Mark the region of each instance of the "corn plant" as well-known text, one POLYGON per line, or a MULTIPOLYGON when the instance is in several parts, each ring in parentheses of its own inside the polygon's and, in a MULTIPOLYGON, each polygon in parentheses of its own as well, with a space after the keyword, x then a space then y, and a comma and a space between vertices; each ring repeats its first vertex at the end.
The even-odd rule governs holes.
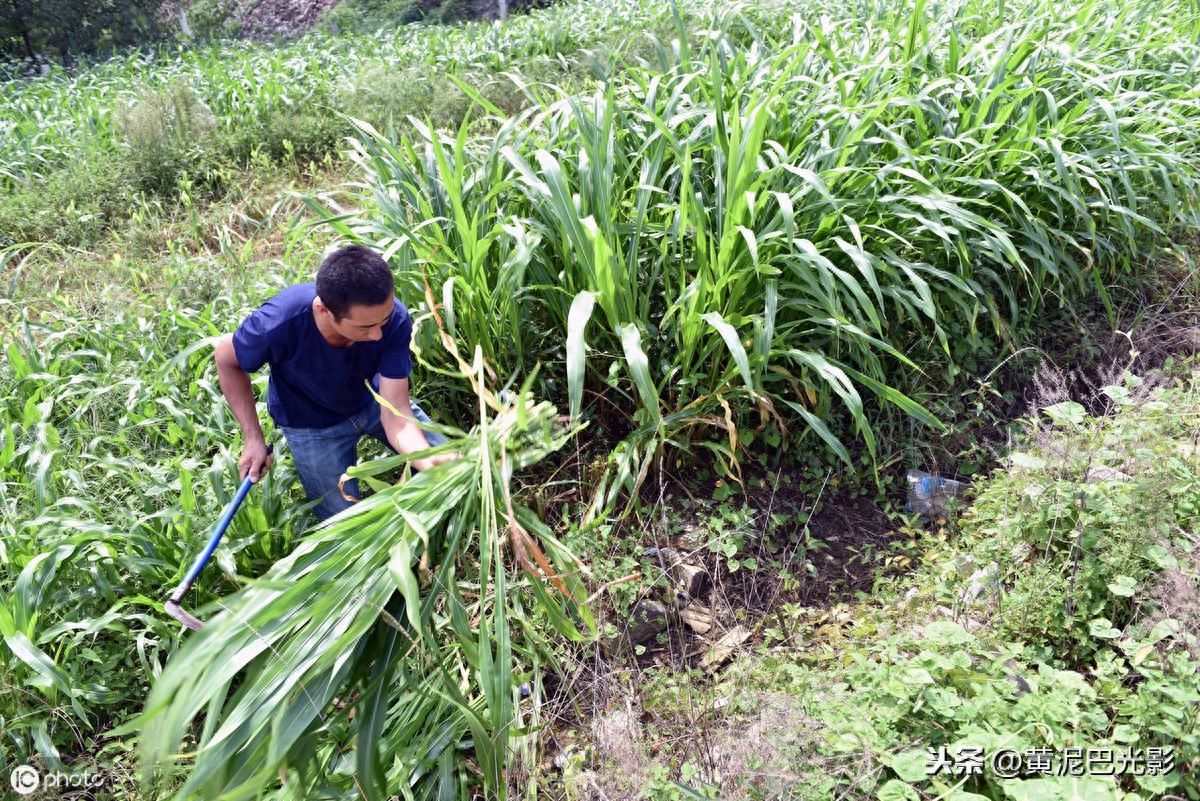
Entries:
MULTIPOLYGON (((126 718, 132 698, 139 702, 177 644, 177 630, 161 615, 161 590, 180 578, 197 544, 238 482, 230 434, 236 425, 211 373, 210 339, 233 324, 228 310, 176 308, 170 302, 134 307, 126 314, 102 323, 64 316, 35 323, 23 319, 1 330, 0 504, 4 509, 0 549, 0 634, 6 647, 0 659, 6 690, 0 709, 0 749, 22 762, 37 754, 45 766, 59 766, 60 749, 75 753, 100 721, 126 718)), ((216 561, 222 569, 201 582, 201 598, 259 572, 288 550, 301 519, 290 513, 297 504, 289 495, 294 475, 286 468, 266 480, 234 525, 216 561)))

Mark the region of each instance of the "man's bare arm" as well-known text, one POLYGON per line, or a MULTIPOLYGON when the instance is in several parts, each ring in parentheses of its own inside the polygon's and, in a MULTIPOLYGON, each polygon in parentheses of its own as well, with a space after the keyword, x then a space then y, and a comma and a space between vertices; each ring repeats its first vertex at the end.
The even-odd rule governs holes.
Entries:
POLYGON ((272 464, 273 458, 267 451, 264 435, 258 415, 250 376, 239 366, 232 342, 232 334, 220 339, 215 351, 215 359, 218 377, 222 392, 242 430, 244 441, 243 452, 238 462, 239 474, 243 479, 248 475, 256 482, 272 464))
MULTIPOLYGON (((402 414, 396 415, 381 403, 381 421, 389 441, 398 452, 408 454, 423 450, 430 447, 424 435, 412 416, 409 392, 409 379, 392 379, 380 377, 380 395, 402 414)), ((419 470, 425 470, 436 465, 456 458, 456 454, 440 454, 412 461, 413 466, 419 470)))

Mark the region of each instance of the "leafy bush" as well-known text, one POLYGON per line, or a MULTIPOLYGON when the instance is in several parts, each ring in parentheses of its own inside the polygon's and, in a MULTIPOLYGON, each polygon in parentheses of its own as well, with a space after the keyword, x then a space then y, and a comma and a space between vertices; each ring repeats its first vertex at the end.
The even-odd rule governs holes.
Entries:
MULTIPOLYGON (((879 743, 918 743, 922 748, 947 742, 1027 749, 1040 745, 1059 749, 1068 741, 1086 748, 1173 749, 1176 769, 1170 773, 1096 780, 1088 798, 1120 798, 1118 787, 1154 794, 1171 790, 1200 798, 1196 769, 1200 764, 1200 643, 1195 634, 1200 588, 1200 464, 1194 444, 1195 423, 1200 417, 1200 375, 1172 388, 1125 374, 1121 383, 1102 388, 1109 415, 1093 418, 1078 402, 1061 397, 1061 385, 1046 380, 1038 385, 1049 402, 1030 423, 1029 436, 982 488, 962 520, 962 539, 934 560, 941 577, 934 594, 977 629, 973 635, 949 622, 926 627, 922 637, 878 651, 867 663, 884 664, 901 682, 888 684, 861 672, 860 689, 895 711, 891 721, 881 706, 865 729, 879 743), (910 656, 947 638, 966 653, 910 656), (1176 582, 1172 594, 1160 590, 1167 580, 1176 582)), ((973 789, 1016 796, 1016 782, 1004 783, 983 778, 973 789)), ((884 758, 902 780, 915 782, 890 756, 884 758)))
POLYGON ((195 37, 214 37, 236 35, 239 27, 237 16, 238 4, 232 0, 193 0, 185 7, 189 27, 195 37))
POLYGON ((0 7, 0 52, 18 57, 33 56, 35 52, 65 56, 144 44, 162 38, 166 33, 160 4, 154 0, 40 0, 34 3, 12 2, 0 7))
MULTIPOLYGON (((445 24, 479 20, 490 21, 497 17, 499 5, 495 2, 479 2, 475 0, 344 0, 324 15, 326 20, 336 23, 340 30, 370 33, 388 26, 418 23, 445 24)), ((507 15, 523 14, 531 11, 550 7, 554 0, 514 0, 507 4, 507 15)))
POLYGON ((372 122, 383 130, 399 130, 407 127, 407 116, 430 122, 435 128, 458 130, 471 109, 472 101, 461 88, 445 73, 429 65, 418 65, 399 71, 385 64, 375 64, 367 67, 354 79, 352 92, 347 99, 346 111, 350 116, 372 122))
POLYGON ((264 121, 238 127, 222 135, 220 147, 223 157, 231 163, 242 166, 254 164, 256 160, 264 157, 277 164, 302 165, 311 162, 321 163, 337 151, 343 138, 351 131, 350 125, 333 110, 321 106, 273 113, 264 121))
MULTIPOLYGON (((1114 415, 1091 418, 1082 404, 1065 398, 1046 406, 1031 424, 1030 448, 1011 454, 1003 480, 994 481, 977 499, 966 521, 988 538, 980 557, 1004 565, 1012 579, 1003 621, 1006 633, 1017 637, 1026 625, 1034 631, 1068 632, 1066 655, 1082 659, 1092 655, 1075 647, 1095 647, 1089 624, 1103 620, 1119 629, 1136 620, 1138 605, 1129 600, 1150 578, 1175 565, 1174 548, 1180 532, 1192 531, 1200 520, 1197 497, 1192 494, 1196 466, 1193 449, 1187 442, 1197 400, 1194 387, 1171 389, 1146 384, 1137 377, 1126 373, 1122 384, 1104 387, 1102 398, 1114 415)), ((1061 391, 1039 383, 1043 393, 1062 398, 1061 391)))
MULTIPOLYGON (((744 667, 762 681, 802 698, 809 721, 787 754, 782 790, 801 798, 849 797, 901 801, 940 797, 962 801, 1200 798, 1200 507, 1200 461, 1194 441, 1200 410, 1199 372, 1172 387, 1127 375, 1102 391, 1107 413, 1096 417, 1042 382, 1043 404, 1007 465, 978 483, 976 495, 948 538, 942 525, 908 531, 917 539, 895 544, 922 561, 914 572, 898 579, 880 579, 872 598, 853 608, 806 610, 826 625, 797 628, 802 645, 763 648, 744 667), (1066 748, 1112 757, 1108 776, 1100 768, 1060 773, 1066 748), (989 760, 1003 748, 1021 756, 1024 771, 1000 776, 989 760), (981 757, 979 773, 951 769, 971 749, 981 757)), ((750 781, 738 780, 736 788, 758 798, 750 781)))

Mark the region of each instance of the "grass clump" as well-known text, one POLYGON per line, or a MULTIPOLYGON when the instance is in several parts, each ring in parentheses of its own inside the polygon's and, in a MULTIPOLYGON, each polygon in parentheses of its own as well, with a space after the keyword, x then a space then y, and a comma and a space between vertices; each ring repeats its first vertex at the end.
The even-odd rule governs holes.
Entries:
POLYGON ((113 229, 129 218, 130 210, 138 206, 140 190, 134 170, 124 155, 97 147, 81 155, 78 160, 52 172, 43 181, 14 184, 9 191, 0 193, 0 248, 19 243, 53 243, 63 246, 91 247, 101 244, 113 229))
POLYGON ((140 101, 119 107, 116 116, 116 128, 127 148, 140 187, 153 194, 174 195, 178 190, 180 179, 190 174, 216 189, 214 158, 217 154, 216 134, 217 126, 216 119, 210 108, 185 83, 176 81, 161 90, 143 90, 140 101))

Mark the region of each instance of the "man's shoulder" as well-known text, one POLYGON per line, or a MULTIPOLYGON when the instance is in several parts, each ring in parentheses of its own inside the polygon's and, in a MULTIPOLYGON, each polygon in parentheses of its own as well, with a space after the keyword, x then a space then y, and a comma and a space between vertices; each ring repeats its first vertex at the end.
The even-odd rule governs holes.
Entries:
POLYGON ((312 313, 312 301, 316 296, 314 283, 292 285, 280 291, 263 303, 247 320, 255 320, 257 329, 266 332, 299 320, 303 320, 312 313))
POLYGON ((316 295, 316 289, 314 281, 289 286, 281 290, 273 296, 264 304, 263 308, 270 306, 293 315, 311 312, 312 302, 316 295))

